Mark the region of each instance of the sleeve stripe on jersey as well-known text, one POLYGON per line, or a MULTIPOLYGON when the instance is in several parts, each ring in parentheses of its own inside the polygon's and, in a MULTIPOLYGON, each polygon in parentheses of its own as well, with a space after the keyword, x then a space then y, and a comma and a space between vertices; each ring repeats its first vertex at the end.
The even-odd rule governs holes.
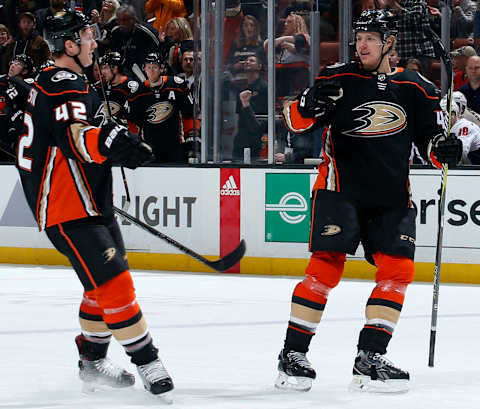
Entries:
POLYGON ((436 96, 429 96, 425 89, 418 84, 414 82, 410 81, 404 81, 392 80, 393 83, 402 84, 402 83, 414 85, 422 91, 425 96, 429 99, 437 100, 440 99, 436 96))
POLYGON ((365 79, 369 79, 373 78, 371 76, 367 76, 354 73, 337 73, 339 74, 334 74, 330 76, 320 76, 316 77, 316 80, 325 79, 331 79, 336 77, 347 76, 352 76, 361 78, 365 79))
POLYGON ((98 147, 98 137, 100 130, 100 128, 89 126, 79 123, 74 123, 70 125, 68 135, 72 149, 81 162, 96 163, 103 163, 107 158, 100 154, 98 147))
POLYGON ((331 137, 330 127, 327 127, 322 134, 322 149, 321 156, 323 160, 322 164, 319 165, 318 170, 318 175, 313 188, 315 190, 322 189, 334 191, 340 191, 338 170, 336 166, 333 144, 331 137))
POLYGON ((88 94, 89 90, 89 86, 87 85, 86 89, 82 91, 83 90, 67 90, 57 93, 49 93, 36 82, 34 82, 34 85, 41 91, 45 94, 49 96, 56 96, 73 93, 80 94, 88 94))
POLYGON ((333 191, 339 191, 338 184, 338 174, 335 161, 334 154, 333 143, 331 139, 331 135, 330 128, 327 128, 324 132, 322 138, 324 142, 323 145, 323 153, 327 160, 327 171, 325 179, 325 189, 333 191))
POLYGON ((53 172, 53 167, 57 152, 57 147, 53 147, 47 154, 47 161, 46 159, 41 185, 40 183, 39 196, 39 200, 37 200, 37 212, 36 216, 38 225, 41 230, 45 229, 47 222, 47 212, 51 181, 51 177, 53 172))
POLYGON ((98 210, 92 198, 90 189, 87 189, 86 181, 83 174, 79 168, 82 166, 72 159, 68 159, 69 166, 70 170, 75 182, 75 186, 81 198, 84 205, 85 210, 89 216, 98 216, 99 214, 98 210))
POLYGON ((289 101, 284 105, 283 112, 283 116, 285 120, 287 126, 292 132, 296 133, 300 133, 304 132, 308 130, 314 126, 316 122, 314 118, 304 118, 299 114, 297 109, 298 101, 289 101))

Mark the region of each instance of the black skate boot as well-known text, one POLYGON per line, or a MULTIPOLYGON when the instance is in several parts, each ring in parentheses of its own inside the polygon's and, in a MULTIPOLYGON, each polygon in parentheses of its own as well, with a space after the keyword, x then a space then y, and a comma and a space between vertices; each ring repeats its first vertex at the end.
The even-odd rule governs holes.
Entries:
POLYGON ((166 393, 170 391, 174 388, 173 382, 171 378, 162 363, 160 359, 157 359, 145 365, 138 365, 137 368, 139 374, 144 384, 145 389, 155 395, 161 395, 165 399, 170 400, 169 394, 166 393))
POLYGON ((275 383, 275 387, 281 389, 301 391, 306 391, 310 390, 312 386, 312 382, 316 377, 315 371, 306 357, 305 353, 292 350, 287 350, 283 349, 280 353, 278 358, 279 360, 278 366, 279 374, 275 383))
POLYGON ((396 367, 387 359, 382 355, 376 352, 361 350, 358 353, 353 366, 353 379, 350 385, 350 390, 372 392, 395 393, 408 391, 409 387, 409 373, 401 369, 396 367))
POLYGON ((134 375, 122 369, 106 357, 106 352, 109 344, 97 344, 86 340, 83 335, 79 335, 75 339, 76 344, 79 351, 80 357, 78 362, 80 379, 84 382, 83 389, 84 392, 93 392, 99 386, 103 385, 116 388, 130 387, 135 383, 135 379, 134 375))

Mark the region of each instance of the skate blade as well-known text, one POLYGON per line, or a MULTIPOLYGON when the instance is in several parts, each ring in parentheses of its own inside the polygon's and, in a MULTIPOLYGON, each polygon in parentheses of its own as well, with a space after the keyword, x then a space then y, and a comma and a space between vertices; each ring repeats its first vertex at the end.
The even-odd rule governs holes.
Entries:
POLYGON ((97 381, 82 381, 82 387, 81 389, 82 393, 88 394, 92 394, 98 391, 102 391, 114 389, 124 389, 133 387, 134 384, 128 385, 121 385, 112 383, 97 381))
POLYGON ((147 391, 149 395, 149 401, 154 401, 159 402, 163 404, 169 405, 173 404, 174 400, 173 399, 173 395, 172 391, 165 392, 161 394, 152 394, 151 392, 147 391))
POLYGON ((354 392, 386 393, 404 393, 408 392, 409 388, 409 380, 390 379, 385 381, 377 380, 373 380, 367 376, 354 375, 352 380, 349 386, 349 391, 354 392))
POLYGON ((298 377, 290 376, 280 371, 275 383, 275 387, 282 390, 296 391, 300 391, 305 392, 310 390, 312 386, 312 378, 304 377, 298 377))

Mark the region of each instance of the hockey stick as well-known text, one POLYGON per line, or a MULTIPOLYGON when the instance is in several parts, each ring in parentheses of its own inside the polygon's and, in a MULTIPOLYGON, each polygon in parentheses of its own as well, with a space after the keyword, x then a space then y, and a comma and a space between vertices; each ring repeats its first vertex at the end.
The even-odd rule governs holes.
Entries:
POLYGON ((246 245, 244 240, 242 239, 237 247, 231 252, 225 256, 215 261, 211 261, 185 246, 170 237, 148 225, 137 218, 114 206, 113 208, 115 212, 138 227, 167 242, 181 251, 212 269, 219 272, 223 272, 229 269, 239 262, 244 255, 246 250, 246 245))
MULTIPOLYGON (((95 58, 95 63, 97 67, 99 73, 102 95, 106 109, 107 120, 110 121, 112 120, 112 116, 111 109, 109 102, 107 98, 105 89, 104 84, 104 79, 100 68, 99 61, 99 57, 97 49, 94 50, 95 58)), ((126 198, 125 202, 122 204, 122 208, 124 211, 128 211, 131 201, 129 189, 124 167, 120 167, 126 198)))
MULTIPOLYGON (((443 241, 444 219, 448 168, 448 164, 442 164, 442 169, 441 186, 439 192, 440 199, 439 200, 438 226, 437 235, 435 263, 434 271, 431 322, 429 350, 428 367, 434 367, 434 360, 437 325, 441 267, 443 241)), ((447 137, 450 135, 453 91, 453 65, 450 57, 439 37, 432 29, 430 35, 435 50, 435 54, 440 57, 444 65, 448 77, 450 81, 450 86, 447 92, 447 102, 448 116, 446 119, 446 133, 447 137)))

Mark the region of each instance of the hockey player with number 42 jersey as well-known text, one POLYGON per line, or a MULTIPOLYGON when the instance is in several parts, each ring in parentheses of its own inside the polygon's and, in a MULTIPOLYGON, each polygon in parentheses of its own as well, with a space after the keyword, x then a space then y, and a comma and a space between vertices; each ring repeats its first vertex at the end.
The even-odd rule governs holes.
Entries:
POLYGON ((163 75, 165 63, 159 53, 149 53, 145 60, 144 69, 148 79, 129 100, 129 119, 139 127, 146 142, 152 146, 157 163, 185 163, 190 158, 195 157, 199 149, 199 138, 197 134, 198 126, 194 127, 193 110, 193 99, 186 81, 179 77, 163 75))
POLYGON ((84 15, 75 11, 62 11, 46 18, 44 35, 55 60, 55 65, 42 71, 34 83, 34 87, 30 92, 24 118, 25 130, 19 138, 17 164, 26 198, 40 229, 44 231, 56 249, 69 259, 84 289, 79 311, 81 333, 75 339, 79 354, 79 376, 89 390, 103 384, 117 388, 133 386, 135 380, 134 375, 122 369, 107 358, 107 351, 112 337, 117 340, 135 365, 146 389, 154 394, 163 394, 173 389, 173 383, 159 358, 146 322, 137 300, 120 229, 113 214, 112 191, 112 164, 134 169, 152 159, 152 149, 125 127, 109 121, 100 126, 95 120, 95 114, 100 106, 98 94, 87 82, 82 70, 92 64, 96 44, 91 26, 84 15))
MULTIPOLYGON (((461 142, 454 136, 445 137, 442 129, 438 92, 432 83, 414 71, 390 68, 388 55, 396 41, 397 23, 395 14, 387 10, 365 10, 354 24, 355 44, 359 62, 328 67, 321 72, 313 85, 284 106, 284 117, 289 130, 296 133, 303 133, 323 125, 327 126, 322 138, 321 164, 313 192, 310 244, 311 255, 304 280, 295 287, 291 301, 291 313, 283 348, 279 355, 277 387, 283 389, 309 390, 316 373, 306 356, 312 338, 321 319, 330 292, 341 279, 347 254, 354 254, 361 241, 367 261, 376 266, 376 285, 368 299, 365 311, 366 320, 358 339, 351 389, 361 391, 396 392, 408 390, 409 374, 384 357, 401 312, 407 287, 414 277, 415 225, 416 212, 411 203, 409 180, 409 159, 412 142, 416 144, 423 156, 436 162, 456 164, 461 154, 461 142)), ((329 374, 327 370, 319 372, 323 378, 329 374)))

